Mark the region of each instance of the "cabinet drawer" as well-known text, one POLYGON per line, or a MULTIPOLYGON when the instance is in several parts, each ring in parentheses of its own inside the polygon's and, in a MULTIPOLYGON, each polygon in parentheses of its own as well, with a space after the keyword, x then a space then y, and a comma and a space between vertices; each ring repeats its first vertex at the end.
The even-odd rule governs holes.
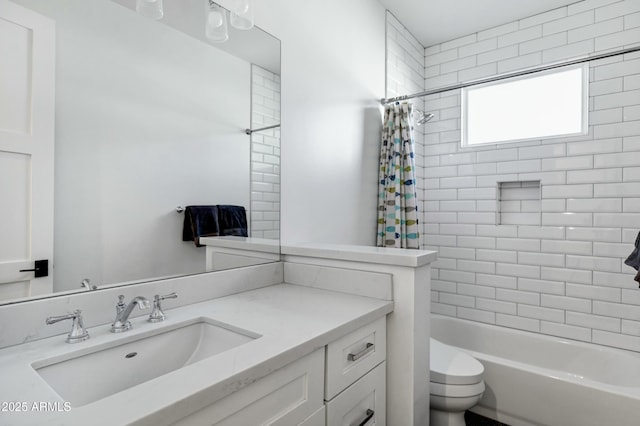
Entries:
POLYGON ((320 349, 280 369, 212 404, 184 418, 175 424, 185 426, 197 425, 234 426, 298 425, 313 414, 320 408, 324 409, 322 395, 323 382, 324 350, 320 349))
POLYGON ((374 322, 363 327, 331 343, 327 347, 326 377, 325 400, 329 400, 361 377, 381 362, 386 358, 386 317, 382 317, 374 322))
POLYGON ((385 426, 386 422, 386 362, 385 361, 327 403, 327 426, 385 426))

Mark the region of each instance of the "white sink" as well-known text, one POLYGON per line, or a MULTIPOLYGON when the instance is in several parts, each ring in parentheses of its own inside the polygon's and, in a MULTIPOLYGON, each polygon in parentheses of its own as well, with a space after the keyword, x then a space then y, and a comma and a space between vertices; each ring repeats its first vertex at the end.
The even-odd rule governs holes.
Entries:
POLYGON ((173 371, 254 340, 261 336, 204 318, 199 318, 191 321, 163 328, 151 330, 138 336, 126 336, 109 344, 89 349, 90 353, 80 350, 62 358, 58 357, 33 363, 32 367, 58 394, 64 401, 68 401, 72 407, 79 407, 106 397, 173 371))

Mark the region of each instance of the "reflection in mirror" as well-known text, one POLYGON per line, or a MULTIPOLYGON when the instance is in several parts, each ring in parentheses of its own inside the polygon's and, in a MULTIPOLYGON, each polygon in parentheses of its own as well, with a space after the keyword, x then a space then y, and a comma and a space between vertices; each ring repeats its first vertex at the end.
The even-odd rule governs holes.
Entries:
MULTIPOLYGON (((164 0, 163 19, 156 22, 135 12, 135 0, 11 0, 17 4, 55 21, 55 121, 53 253, 49 257, 50 292, 77 291, 205 272, 212 269, 205 247, 183 239, 184 213, 178 213, 177 206, 202 205, 231 205, 245 207, 249 239, 236 238, 231 244, 251 243, 252 252, 240 262, 217 263, 215 270, 249 264, 278 260, 279 247, 280 127, 254 132, 245 131, 280 124, 280 42, 257 27, 243 32, 230 27, 229 41, 214 45, 205 38, 205 15, 207 0, 164 0), (255 247, 268 247, 266 259, 255 247)), ((2 267, 4 259, 0 258, 0 304, 32 296, 33 272, 26 272, 3 283, 2 267)))

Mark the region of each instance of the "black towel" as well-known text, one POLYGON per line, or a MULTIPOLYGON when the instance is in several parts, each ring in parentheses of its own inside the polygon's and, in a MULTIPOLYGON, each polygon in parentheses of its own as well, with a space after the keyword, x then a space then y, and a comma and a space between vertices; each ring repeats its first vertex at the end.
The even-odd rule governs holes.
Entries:
POLYGON ((636 238, 635 244, 635 248, 625 261, 625 264, 634 268, 638 272, 634 278, 634 280, 638 282, 640 288, 640 231, 636 238))
POLYGON ((221 205, 203 205, 199 206, 186 206, 184 214, 183 232, 182 241, 193 241, 197 247, 201 247, 199 239, 201 237, 230 235, 243 236, 248 236, 247 229, 246 211, 243 206, 221 205))
POLYGON ((248 237, 247 226, 247 221, 245 208, 241 206, 227 205, 218 205, 218 214, 220 230, 220 235, 237 236, 248 237))
POLYGON ((183 241, 193 241, 198 248, 202 246, 199 241, 199 238, 203 236, 215 236, 220 235, 219 230, 218 210, 216 206, 187 206, 184 211, 183 236, 183 241))

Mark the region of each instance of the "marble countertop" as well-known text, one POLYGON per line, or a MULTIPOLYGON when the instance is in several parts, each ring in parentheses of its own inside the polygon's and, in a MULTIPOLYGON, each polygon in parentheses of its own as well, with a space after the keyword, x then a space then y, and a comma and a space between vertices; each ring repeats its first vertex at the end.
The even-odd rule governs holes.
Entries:
POLYGON ((11 425, 158 425, 171 424, 189 413, 216 401, 344 335, 392 311, 393 303, 388 301, 287 284, 271 286, 174 309, 164 309, 168 317, 163 323, 146 323, 146 315, 132 320, 133 329, 123 334, 110 334, 108 324, 89 329, 92 338, 79 344, 66 344, 64 334, 0 350, 0 404, 21 403, 28 410, 20 412, 5 409, 0 414, 0 426, 11 425), (64 411, 64 402, 35 371, 31 365, 53 357, 67 358, 70 353, 90 353, 123 338, 129 340, 154 328, 168 326, 201 317, 208 318, 262 335, 255 340, 89 404, 64 411), (58 403, 60 411, 37 411, 33 408, 42 402, 58 403))

